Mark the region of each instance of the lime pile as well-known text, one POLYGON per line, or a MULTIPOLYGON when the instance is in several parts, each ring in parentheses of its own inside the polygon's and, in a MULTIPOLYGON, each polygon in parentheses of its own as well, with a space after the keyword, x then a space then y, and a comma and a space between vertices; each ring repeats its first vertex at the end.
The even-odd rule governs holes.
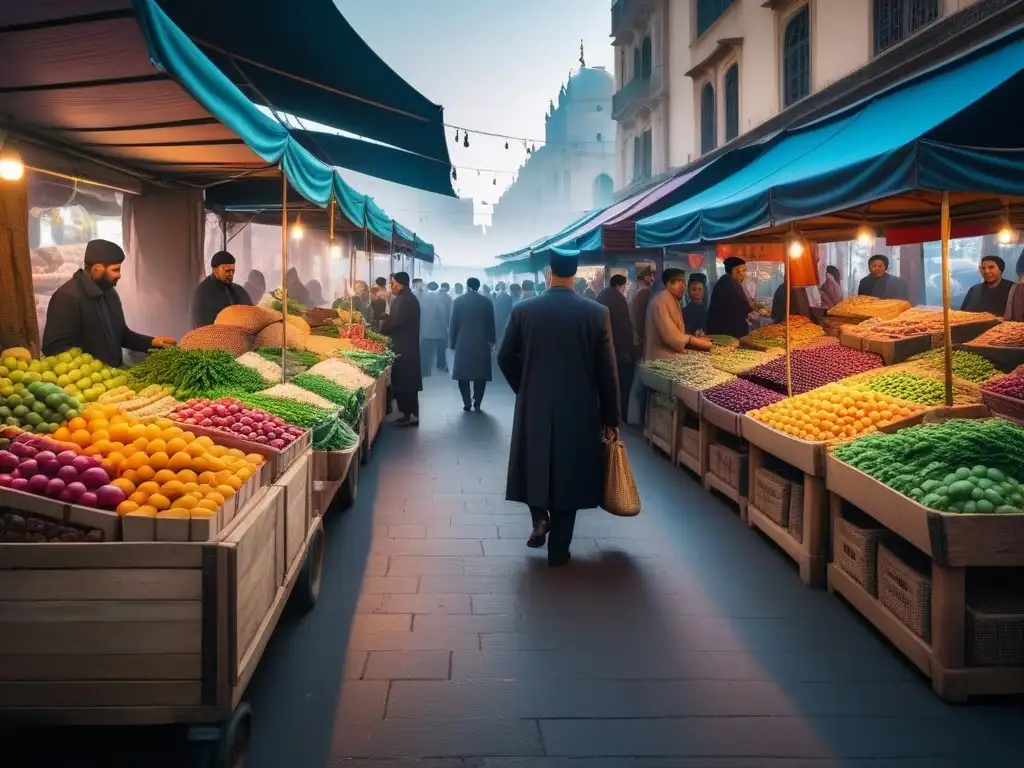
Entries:
POLYGON ((7 391, 20 384, 26 386, 33 383, 53 384, 63 393, 80 401, 93 402, 109 389, 124 385, 127 380, 122 371, 110 367, 77 348, 61 354, 34 360, 21 359, 11 356, 0 360, 0 397, 8 397, 7 391))
POLYGON ((61 422, 75 418, 82 405, 80 401, 64 392, 58 384, 39 381, 34 381, 27 384, 19 382, 0 388, 0 417, 4 425, 18 427, 25 431, 34 432, 38 434, 51 434, 57 431, 61 422))

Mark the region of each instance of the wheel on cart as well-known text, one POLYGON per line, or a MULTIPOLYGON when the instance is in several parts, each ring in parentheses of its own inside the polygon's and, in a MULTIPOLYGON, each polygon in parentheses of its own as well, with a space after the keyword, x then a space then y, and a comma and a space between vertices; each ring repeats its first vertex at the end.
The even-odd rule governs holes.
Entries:
POLYGON ((250 706, 243 702, 222 725, 217 747, 214 768, 243 768, 246 762, 250 744, 252 715, 250 706))
POLYGON ((291 598, 299 610, 304 613, 310 611, 317 603, 321 586, 324 552, 324 534, 322 526, 318 526, 309 546, 303 565, 293 590, 291 598))
MULTIPOLYGON (((333 503, 340 510, 345 510, 353 506, 356 500, 358 487, 358 477, 360 469, 360 462, 354 459, 350 464, 346 478, 336 493, 333 503)), ((364 449, 360 447, 360 452, 364 449)))

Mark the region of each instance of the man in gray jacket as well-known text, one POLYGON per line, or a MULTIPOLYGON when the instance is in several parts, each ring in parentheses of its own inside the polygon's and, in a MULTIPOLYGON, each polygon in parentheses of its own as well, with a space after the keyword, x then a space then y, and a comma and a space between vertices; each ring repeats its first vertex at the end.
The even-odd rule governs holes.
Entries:
POLYGON ((448 371, 446 352, 448 339, 448 329, 451 311, 450 305, 439 291, 437 282, 429 282, 421 303, 422 310, 421 331, 421 353, 423 372, 425 376, 429 376, 434 362, 438 370, 444 372, 448 371))

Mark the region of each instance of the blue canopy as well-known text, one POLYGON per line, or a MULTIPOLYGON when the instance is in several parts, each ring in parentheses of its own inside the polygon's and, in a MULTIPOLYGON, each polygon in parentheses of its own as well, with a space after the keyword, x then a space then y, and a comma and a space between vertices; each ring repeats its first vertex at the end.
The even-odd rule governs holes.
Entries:
POLYGON ((915 190, 980 191, 995 195, 1024 196, 1024 179, 1018 155, 1006 150, 1024 147, 1024 137, 1016 130, 1013 146, 979 146, 979 137, 1006 139, 1008 132, 985 128, 989 122, 1006 122, 1006 104, 1018 102, 1024 85, 1024 28, 1018 28, 991 42, 860 103, 808 125, 781 134, 765 152, 737 172, 707 190, 636 224, 636 240, 638 247, 659 247, 729 239, 768 227, 832 213, 915 190))
POLYGON ((255 103, 379 142, 389 146, 347 137, 304 136, 307 131, 295 131, 296 138, 317 155, 321 155, 307 141, 322 144, 331 164, 453 197, 442 107, 428 100, 390 68, 353 29, 331 0, 291 0, 285 13, 279 0, 158 0, 164 11, 222 72, 255 103))

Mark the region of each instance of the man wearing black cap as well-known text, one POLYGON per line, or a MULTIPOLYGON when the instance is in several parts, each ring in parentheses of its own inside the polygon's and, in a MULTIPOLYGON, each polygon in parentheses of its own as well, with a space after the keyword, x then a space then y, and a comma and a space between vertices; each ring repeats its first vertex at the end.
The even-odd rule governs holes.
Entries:
POLYGON ((211 258, 211 274, 198 284, 194 290, 191 301, 191 327, 195 328, 213 324, 219 312, 229 306, 238 305, 252 305, 253 301, 244 287, 234 285, 235 259, 228 251, 220 251, 211 258))
POLYGON ((885 255, 875 254, 869 260, 869 266, 870 274, 861 279, 858 288, 858 295, 875 297, 881 299, 896 299, 909 301, 909 288, 904 280, 887 272, 889 261, 885 255))
POLYGON ((738 338, 748 335, 749 329, 746 317, 754 310, 754 304, 744 289, 742 284, 746 277, 746 262, 738 257, 730 257, 724 260, 725 276, 717 281, 711 295, 706 325, 706 333, 710 335, 726 335, 738 338))
POLYGON ((987 312, 1002 318, 1007 309, 1008 298, 1014 283, 1002 277, 1005 266, 1004 260, 997 256, 988 255, 982 258, 979 267, 979 271, 983 281, 971 287, 965 297, 961 307, 961 311, 978 312, 987 312))
POLYGON ((123 364, 123 349, 142 352, 174 345, 175 339, 168 337, 151 337, 128 330, 120 300, 114 288, 121 277, 121 265, 125 258, 124 251, 117 244, 104 240, 92 240, 86 247, 83 269, 79 270, 53 294, 48 306, 42 348, 44 356, 56 355, 76 347, 115 368, 123 364))
POLYGON ((498 355, 498 366, 517 395, 505 499, 529 505, 534 528, 526 545, 538 549, 548 540, 548 564, 555 567, 567 564, 577 510, 598 507, 603 500, 604 448, 602 437, 610 435, 619 425, 620 416, 616 362, 608 308, 575 294, 573 279, 577 271, 578 258, 552 255, 550 285, 544 293, 513 307, 498 355))
POLYGON ((633 344, 633 331, 628 304, 624 295, 627 280, 625 276, 618 274, 611 276, 609 286, 603 289, 596 299, 597 302, 608 308, 616 357, 620 391, 620 418, 625 419, 634 377, 636 359, 633 344))
POLYGON ((422 389, 422 374, 420 360, 420 303, 410 289, 410 278, 407 272, 397 272, 392 276, 390 287, 393 296, 389 314, 384 316, 381 326, 381 332, 391 337, 393 350, 398 356, 392 367, 391 386, 398 408, 404 414, 396 423, 401 426, 419 426, 419 405, 418 394, 422 389))

